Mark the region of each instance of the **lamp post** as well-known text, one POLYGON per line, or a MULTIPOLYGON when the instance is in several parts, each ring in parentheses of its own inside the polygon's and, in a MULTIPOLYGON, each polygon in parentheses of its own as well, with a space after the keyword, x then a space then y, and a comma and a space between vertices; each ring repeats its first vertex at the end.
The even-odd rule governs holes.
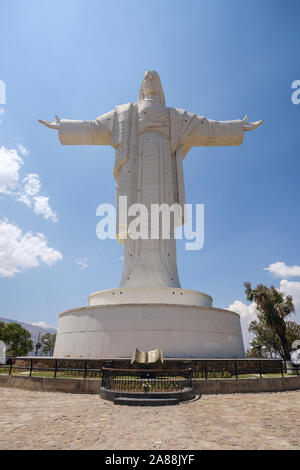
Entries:
POLYGON ((35 356, 39 355, 38 354, 39 349, 43 346, 41 345, 40 341, 40 337, 41 333, 39 333, 38 340, 35 347, 35 356))

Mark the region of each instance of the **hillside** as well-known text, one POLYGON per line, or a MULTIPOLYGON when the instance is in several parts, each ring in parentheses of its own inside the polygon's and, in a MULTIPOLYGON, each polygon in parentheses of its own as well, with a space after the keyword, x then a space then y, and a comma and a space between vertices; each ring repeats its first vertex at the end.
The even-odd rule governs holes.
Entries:
POLYGON ((34 347, 38 340, 39 332, 41 335, 41 337, 47 333, 56 333, 56 330, 52 328, 45 328, 27 323, 11 319, 0 317, 0 322, 8 323, 15 322, 20 324, 20 325, 31 333, 31 337, 33 341, 34 345, 34 347))

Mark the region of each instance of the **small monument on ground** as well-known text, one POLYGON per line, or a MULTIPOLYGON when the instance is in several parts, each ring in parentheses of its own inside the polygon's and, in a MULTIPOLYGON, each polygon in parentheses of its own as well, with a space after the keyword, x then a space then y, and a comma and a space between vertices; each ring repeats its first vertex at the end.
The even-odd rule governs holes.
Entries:
POLYGON ((233 121, 214 121, 181 109, 166 107, 163 89, 157 71, 146 71, 137 102, 118 106, 113 110, 90 121, 78 121, 56 118, 55 122, 40 120, 47 127, 58 130, 60 142, 64 145, 111 145, 115 150, 114 176, 117 183, 117 203, 126 196, 128 207, 137 204, 151 210, 151 206, 164 204, 181 208, 167 237, 163 236, 164 227, 159 227, 158 236, 146 239, 130 237, 128 222, 123 223, 122 213, 118 213, 117 238, 124 246, 124 263, 122 279, 118 288, 92 293, 88 299, 88 306, 66 311, 60 317, 54 355, 58 357, 92 357, 115 358, 130 357, 134 347, 146 351, 153 347, 163 350, 165 357, 242 357, 244 353, 239 314, 212 307, 212 299, 209 295, 196 291, 181 288, 177 269, 175 227, 185 223, 184 215, 185 193, 182 161, 192 146, 218 146, 239 145, 243 143, 244 132, 257 128, 263 121, 248 122, 246 118, 233 121))
POLYGON ((140 350, 136 348, 136 349, 132 356, 131 361, 131 365, 135 363, 135 362, 139 364, 150 364, 159 363, 157 362, 163 363, 163 352, 159 349, 148 351, 140 351, 140 350))

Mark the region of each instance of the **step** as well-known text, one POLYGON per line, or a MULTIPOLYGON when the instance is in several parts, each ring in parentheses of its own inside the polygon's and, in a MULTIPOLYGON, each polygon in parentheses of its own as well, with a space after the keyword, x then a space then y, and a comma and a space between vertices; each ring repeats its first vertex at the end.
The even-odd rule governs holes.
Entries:
POLYGON ((112 401, 116 398, 120 398, 120 397, 124 398, 141 399, 145 398, 150 399, 148 398, 155 399, 178 399, 179 402, 194 399, 195 395, 192 388, 186 388, 180 391, 172 392, 149 392, 146 394, 142 392, 129 392, 113 390, 107 389, 101 386, 100 390, 100 394, 101 398, 112 401))
POLYGON ((121 397, 118 397, 114 398, 114 404, 118 405, 139 406, 156 406, 175 405, 179 403, 179 400, 176 398, 137 398, 121 397))

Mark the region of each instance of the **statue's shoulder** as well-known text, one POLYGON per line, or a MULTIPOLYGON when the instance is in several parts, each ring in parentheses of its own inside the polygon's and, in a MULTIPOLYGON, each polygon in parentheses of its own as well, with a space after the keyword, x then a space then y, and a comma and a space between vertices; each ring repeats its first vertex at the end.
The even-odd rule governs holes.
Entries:
POLYGON ((186 126, 187 122, 189 125, 191 122, 196 123, 200 120, 206 119, 204 117, 200 116, 198 116, 194 113, 188 112, 187 110, 179 108, 169 108, 168 107, 171 121, 171 123, 173 122, 177 124, 181 124, 186 126))
POLYGON ((187 117, 191 118, 197 115, 194 113, 189 112, 185 109, 177 108, 168 108, 169 110, 170 115, 174 115, 172 116, 177 117, 183 118, 181 117, 187 117))
POLYGON ((119 113, 125 113, 129 111, 131 109, 137 104, 135 103, 130 102, 125 104, 115 106, 115 111, 119 113))
POLYGON ((168 107, 169 113, 175 115, 181 115, 185 113, 186 111, 186 110, 178 108, 176 108, 168 107))
POLYGON ((185 110, 183 109, 168 107, 168 110, 170 118, 171 126, 175 125, 174 124, 178 126, 178 123, 180 123, 185 112, 185 110))

